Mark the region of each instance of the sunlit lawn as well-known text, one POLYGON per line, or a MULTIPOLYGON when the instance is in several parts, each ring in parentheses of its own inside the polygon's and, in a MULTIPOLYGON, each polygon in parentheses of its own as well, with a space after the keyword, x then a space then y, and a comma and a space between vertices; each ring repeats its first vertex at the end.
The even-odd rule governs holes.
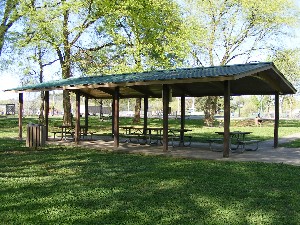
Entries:
MULTIPOLYGON (((231 131, 248 131, 252 132, 249 136, 250 139, 267 140, 273 138, 274 132, 274 121, 265 121, 261 127, 254 126, 254 121, 250 120, 246 121, 232 120, 230 127, 231 131)), ((222 131, 224 127, 218 126, 210 127, 204 126, 203 120, 186 119, 185 127, 193 130, 189 134, 193 136, 193 141, 207 142, 209 138, 217 137, 216 131, 222 131)), ((0 136, 11 137, 18 135, 18 118, 0 118, 0 136)), ((89 119, 89 130, 96 132, 98 134, 111 134, 111 120, 107 120, 101 121, 97 116, 91 116, 89 119)), ((279 137, 280 137, 299 132, 300 122, 299 120, 280 120, 279 137)), ((49 117, 49 133, 51 137, 51 131, 57 131, 59 130, 58 126, 62 124, 62 117, 49 117)), ((148 118, 148 127, 162 127, 162 119, 158 118, 148 118)), ((143 126, 143 120, 138 124, 132 124, 132 118, 120 118, 120 126, 128 125, 143 126)), ((29 122, 36 123, 38 118, 30 117, 23 119, 23 133, 26 134, 26 126, 29 122)), ((180 119, 169 119, 169 127, 174 128, 180 128, 180 119)), ((84 118, 81 119, 81 124, 84 124, 84 118)), ((121 128, 120 133, 124 132, 121 128)))
MULTIPOLYGON (((176 224, 299 224, 300 218, 300 191, 299 187, 300 167, 281 164, 274 164, 247 162, 242 163, 179 159, 166 157, 150 156, 106 152, 101 150, 51 146, 36 150, 26 148, 24 142, 3 137, 8 133, 12 137, 17 136, 17 129, 13 123, 1 120, 0 137, 0 224, 176 224)), ((252 129, 261 129, 261 133, 268 138, 266 127, 252 129)), ((205 135, 217 128, 207 128, 200 136, 205 135)), ((192 126, 188 120, 187 126, 192 126)))

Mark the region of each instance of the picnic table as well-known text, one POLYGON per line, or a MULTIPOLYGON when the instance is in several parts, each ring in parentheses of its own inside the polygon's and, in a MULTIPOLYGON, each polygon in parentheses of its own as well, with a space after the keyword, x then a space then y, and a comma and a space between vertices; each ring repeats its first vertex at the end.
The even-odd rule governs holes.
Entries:
MULTIPOLYGON (((56 135, 57 134, 59 133, 61 138, 59 139, 62 140, 67 140, 67 135, 71 135, 71 138, 74 139, 75 130, 74 132, 75 126, 73 125, 61 125, 57 127, 61 130, 60 131, 56 131, 52 132, 54 135, 54 140, 56 135)), ((87 129, 89 128, 84 125, 81 125, 80 128, 80 138, 83 137, 83 138, 87 136, 89 133, 91 136, 91 140, 92 138, 93 132, 88 132, 87 129)))
POLYGON ((137 142, 139 143, 141 138, 143 134, 143 129, 142 127, 130 126, 121 126, 118 128, 125 130, 125 133, 122 135, 126 138, 125 142, 137 142))
POLYGON ((158 144, 158 143, 162 144, 163 134, 163 128, 161 127, 148 127, 145 129, 147 140, 148 138, 148 143, 151 144, 158 144))
MULTIPOLYGON (((74 135, 74 126, 72 125, 61 125, 57 127, 61 129, 60 134, 61 132, 61 138, 60 140, 64 139, 65 141, 67 138, 67 134, 70 134, 72 137, 73 139, 74 135)), ((55 137, 55 133, 59 133, 57 132, 53 132, 54 134, 54 139, 55 137)))
MULTIPOLYGON (((253 132, 243 131, 232 131, 234 132, 230 132, 230 151, 233 152, 244 152, 245 150, 250 151, 256 151, 258 148, 258 143, 261 141, 257 140, 248 140, 246 139, 246 135, 248 135, 252 133, 253 132), (249 146, 251 146, 253 145, 255 146, 250 148, 249 146)), ((217 138, 209 139, 209 146, 211 150, 216 151, 212 146, 213 143, 223 143, 224 138, 223 137, 221 138, 217 138)), ((224 131, 220 131, 222 132, 214 132, 219 135, 224 136, 224 131)))
POLYGON ((172 144, 174 148, 174 141, 176 140, 180 141, 179 142, 178 146, 190 146, 191 144, 191 140, 192 136, 190 135, 185 135, 185 133, 193 131, 191 129, 187 129, 183 128, 184 129, 179 128, 181 129, 169 129, 169 136, 172 140, 172 144), (188 139, 188 144, 184 144, 186 143, 185 138, 188 139))
MULTIPOLYGON (((131 126, 120 126, 120 128, 125 130, 124 138, 125 137, 127 138, 125 142, 137 142, 139 143, 142 139, 143 143, 154 144, 162 144, 163 134, 163 128, 161 127, 147 127, 147 128, 131 126)), ((188 129, 179 129, 171 128, 168 130, 168 134, 169 138, 172 142, 172 146, 174 147, 175 145, 175 141, 179 141, 178 147, 179 146, 190 146, 192 136, 185 136, 185 133, 193 130, 188 129), (189 142, 188 144, 185 144, 185 140, 184 137, 187 137, 189 142)))

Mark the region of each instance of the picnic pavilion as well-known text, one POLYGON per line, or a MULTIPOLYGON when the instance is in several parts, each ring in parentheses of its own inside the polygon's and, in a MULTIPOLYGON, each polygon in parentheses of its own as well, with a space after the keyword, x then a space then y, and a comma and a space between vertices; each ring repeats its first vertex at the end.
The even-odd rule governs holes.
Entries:
POLYGON ((168 119, 169 99, 172 97, 181 97, 181 128, 184 129, 185 123, 185 97, 224 96, 224 128, 223 157, 229 157, 230 143, 230 96, 249 95, 271 95, 275 96, 274 142, 274 148, 278 147, 279 109, 279 95, 295 94, 296 90, 292 85, 275 66, 272 62, 261 62, 259 63, 253 63, 221 66, 188 68, 152 71, 137 73, 132 73, 73 78, 58 80, 9 89, 4 91, 11 91, 19 93, 19 137, 22 138, 22 126, 23 92, 34 92, 45 91, 45 115, 47 139, 48 139, 49 91, 56 90, 69 90, 76 94, 76 112, 75 135, 75 142, 79 144, 80 134, 80 98, 85 96, 85 122, 87 127, 87 117, 88 99, 113 99, 112 110, 112 128, 114 139, 114 147, 119 148, 119 98, 144 98, 144 128, 147 128, 147 120, 148 98, 162 98, 163 104, 163 151, 168 151, 168 119))

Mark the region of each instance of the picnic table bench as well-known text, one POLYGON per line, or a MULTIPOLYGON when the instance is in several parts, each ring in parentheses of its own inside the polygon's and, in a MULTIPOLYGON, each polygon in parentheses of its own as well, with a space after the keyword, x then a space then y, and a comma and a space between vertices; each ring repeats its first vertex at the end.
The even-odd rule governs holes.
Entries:
POLYGON ((216 144, 223 144, 223 138, 212 138, 207 140, 209 144, 209 148, 211 151, 215 151, 220 152, 224 150, 222 149, 213 148, 213 145, 216 144))
POLYGON ((256 151, 258 149, 260 140, 241 140, 240 142, 239 140, 239 144, 242 146, 243 150, 250 151, 256 151), (250 146, 254 146, 251 148, 249 148, 250 146), (246 148, 247 146, 248 146, 248 148, 246 148))

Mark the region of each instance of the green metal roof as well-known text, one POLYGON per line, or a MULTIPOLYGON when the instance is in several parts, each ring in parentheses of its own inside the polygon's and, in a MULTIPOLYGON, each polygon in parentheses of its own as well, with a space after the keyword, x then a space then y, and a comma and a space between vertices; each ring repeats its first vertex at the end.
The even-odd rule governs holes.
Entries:
MULTIPOLYGON (((223 93, 220 87, 217 92, 216 83, 208 90, 202 83, 210 84, 213 82, 221 82, 225 80, 244 81, 248 86, 253 79, 248 79, 244 80, 243 78, 250 77, 257 81, 263 81, 264 85, 271 82, 271 88, 260 88, 256 85, 261 82, 253 83, 261 94, 270 94, 277 91, 283 94, 291 94, 296 92, 295 88, 284 77, 275 67, 272 62, 263 62, 259 63, 255 63, 207 67, 187 68, 153 71, 137 73, 130 73, 73 78, 51 81, 38 84, 14 88, 5 91, 15 91, 19 92, 26 91, 54 90, 59 89, 80 89, 83 93, 87 93, 87 89, 95 89, 93 94, 91 90, 88 92, 91 97, 106 98, 111 97, 111 91, 107 88, 113 88, 117 86, 124 87, 123 97, 141 97, 146 94, 154 97, 161 96, 161 90, 158 86, 165 84, 173 85, 175 89, 187 88, 187 92, 192 91, 188 95, 202 96, 206 95, 219 95, 223 93), (145 88, 145 92, 138 90, 139 93, 133 93, 132 89, 138 89, 141 87, 145 88), (199 83, 198 88, 204 91, 196 90, 194 84, 199 83), (131 87, 131 91, 126 91, 126 87, 131 87), (104 94, 100 95, 101 87, 104 94), (277 90, 272 90, 275 86, 277 90)), ((259 94, 254 91, 246 90, 244 94, 259 94)), ((237 90, 237 94, 242 94, 243 90, 237 90)), ((182 91, 178 91, 178 95, 182 95, 182 91)))

